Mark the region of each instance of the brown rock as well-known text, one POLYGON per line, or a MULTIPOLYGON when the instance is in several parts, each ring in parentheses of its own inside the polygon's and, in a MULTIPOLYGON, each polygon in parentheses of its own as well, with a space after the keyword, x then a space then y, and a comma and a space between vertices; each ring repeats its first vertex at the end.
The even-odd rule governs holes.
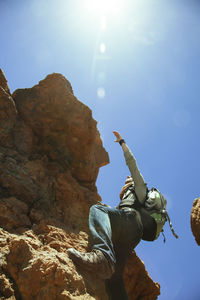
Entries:
POLYGON ((1 69, 0 70, 0 146, 2 145, 10 147, 12 146, 10 135, 11 131, 12 130, 16 120, 17 113, 14 101, 10 95, 10 93, 9 89, 7 85, 7 82, 3 73, 1 69))
POLYGON ((28 217, 27 218, 28 210, 28 206, 24 203, 20 201, 13 197, 9 197, 11 198, 1 198, 0 205, 0 226, 6 228, 4 229, 10 230, 21 227, 30 227, 31 223, 28 217))
POLYGON ((8 86, 7 81, 3 72, 1 68, 0 70, 0 85, 3 90, 8 94, 10 95, 10 90, 8 86))
MULTIPOLYGON (((67 254, 67 248, 73 247, 81 251, 88 251, 88 215, 90 206, 101 201, 95 184, 99 168, 109 162, 108 155, 103 146, 90 109, 74 97, 70 83, 61 74, 53 74, 49 75, 37 85, 30 89, 17 90, 11 97, 5 77, 1 71, 0 76, 0 138, 0 227, 0 299, 7 299, 41 300, 90 299, 107 300, 104 283, 97 278, 96 274, 88 274, 75 267, 73 263, 67 254)), ((129 278, 127 288, 131 299, 156 299, 159 292, 159 286, 153 282, 147 273, 142 262, 133 254, 129 264, 135 268, 127 268, 124 276, 129 278)))
POLYGON ((196 241, 199 246, 200 244, 200 198, 198 198, 194 200, 192 209, 191 214, 191 228, 196 241))
POLYGON ((152 299, 156 299, 159 294, 160 286, 158 283, 154 283, 150 277, 146 270, 143 262, 139 259, 135 253, 134 251, 133 254, 130 258, 127 264, 127 266, 124 273, 124 281, 126 284, 126 289, 129 295, 129 300, 135 300, 140 299, 147 300, 152 299))
POLYGON ((40 153, 47 155, 50 159, 55 160, 67 168, 69 167, 73 177, 87 184, 95 183, 99 168, 108 162, 108 155, 103 149, 99 134, 96 128, 96 122, 92 117, 92 113, 90 109, 78 100, 73 94, 70 83, 60 74, 53 74, 48 76, 37 85, 30 89, 21 90, 17 90, 13 95, 16 106, 20 116, 31 129, 39 140, 40 148, 40 153))

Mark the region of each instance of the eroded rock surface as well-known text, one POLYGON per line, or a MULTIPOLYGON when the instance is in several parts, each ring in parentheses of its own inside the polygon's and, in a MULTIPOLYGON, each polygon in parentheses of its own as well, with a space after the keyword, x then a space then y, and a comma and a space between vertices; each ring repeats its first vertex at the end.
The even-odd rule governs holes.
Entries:
POLYGON ((200 198, 198 198, 194 200, 191 213, 191 228, 196 241, 199 246, 200 244, 200 198))
MULTIPOLYGON (((103 282, 99 280, 95 274, 88 274, 76 268, 67 255, 67 248, 72 247, 82 251, 88 251, 88 214, 90 206, 101 201, 95 184, 99 168, 109 163, 108 155, 103 146, 96 126, 96 122, 92 117, 91 110, 74 96, 70 83, 60 74, 53 74, 49 75, 37 85, 29 89, 20 89, 11 94, 4 75, 0 70, 0 235, 0 299, 48 300, 87 299, 107 299, 103 282)), ((157 298, 159 291, 159 285, 154 283, 146 271, 144 265, 133 252, 124 276, 129 278, 127 288, 131 300, 138 299, 148 300, 157 298)))

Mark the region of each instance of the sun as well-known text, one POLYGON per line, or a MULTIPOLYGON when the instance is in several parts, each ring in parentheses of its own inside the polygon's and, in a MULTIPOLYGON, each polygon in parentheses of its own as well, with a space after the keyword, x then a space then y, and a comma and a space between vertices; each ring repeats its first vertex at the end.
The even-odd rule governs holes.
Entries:
POLYGON ((121 11, 123 3, 123 0, 86 0, 85 6, 86 4, 86 9, 93 14, 101 16, 112 15, 118 15, 121 11))

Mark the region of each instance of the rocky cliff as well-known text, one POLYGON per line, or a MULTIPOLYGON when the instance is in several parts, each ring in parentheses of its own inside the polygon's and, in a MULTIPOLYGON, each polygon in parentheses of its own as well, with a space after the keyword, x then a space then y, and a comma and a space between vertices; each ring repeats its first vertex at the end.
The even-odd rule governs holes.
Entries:
MULTIPOLYGON (((88 214, 90 206, 101 201, 95 184, 99 168, 109 163, 109 157, 102 145, 101 139, 90 109, 75 97, 70 83, 60 74, 53 74, 49 75, 37 85, 29 89, 20 89, 11 94, 4 75, 0 70, 0 248, 0 299, 46 300, 89 299, 107 299, 103 282, 98 279, 95 274, 87 274, 76 268, 67 255, 67 248, 72 247, 82 251, 88 251, 88 214)), ((144 265, 134 252, 125 271, 128 292, 131 300, 136 299, 150 300, 156 299, 159 294, 159 285, 153 282, 146 271, 144 265)))
POLYGON ((191 213, 191 228, 196 241, 199 246, 200 244, 200 198, 198 198, 194 200, 191 213))

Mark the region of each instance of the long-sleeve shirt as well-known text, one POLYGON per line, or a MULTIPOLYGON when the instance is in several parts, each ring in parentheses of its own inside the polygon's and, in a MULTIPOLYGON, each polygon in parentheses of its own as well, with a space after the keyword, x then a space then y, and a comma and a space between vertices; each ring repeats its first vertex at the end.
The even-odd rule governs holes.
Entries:
POLYGON ((134 158, 133 154, 127 145, 126 144, 127 149, 124 153, 124 158, 125 156, 126 163, 129 169, 134 182, 135 192, 138 199, 141 204, 144 204, 144 202, 146 198, 147 190, 147 186, 138 168, 136 163, 136 159, 134 158))

